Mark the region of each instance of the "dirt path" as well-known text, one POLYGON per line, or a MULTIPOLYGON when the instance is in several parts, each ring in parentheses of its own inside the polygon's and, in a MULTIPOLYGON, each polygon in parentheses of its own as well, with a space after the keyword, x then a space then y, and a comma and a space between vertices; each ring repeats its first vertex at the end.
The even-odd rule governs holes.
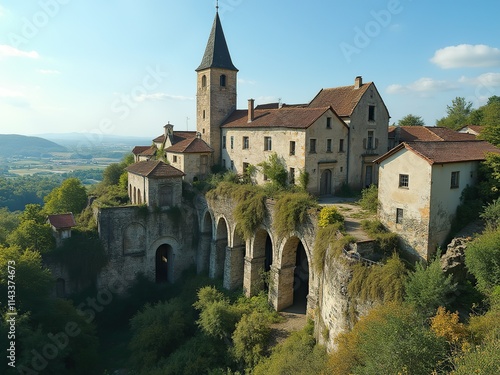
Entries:
POLYGON ((273 347, 289 337, 292 332, 298 331, 304 328, 307 322, 306 314, 300 314, 289 312, 280 312, 279 314, 286 320, 279 323, 275 323, 271 325, 271 331, 269 343, 269 346, 273 347))

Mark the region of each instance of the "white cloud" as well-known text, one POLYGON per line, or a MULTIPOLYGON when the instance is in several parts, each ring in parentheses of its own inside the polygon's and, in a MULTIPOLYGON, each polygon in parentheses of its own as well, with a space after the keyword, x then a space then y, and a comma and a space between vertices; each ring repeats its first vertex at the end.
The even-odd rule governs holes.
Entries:
POLYGON ((0 87, 0 97, 6 98, 21 97, 23 96, 21 92, 14 90, 6 88, 0 87))
POLYGON ((500 49, 481 44, 479 45, 462 44, 455 46, 450 46, 437 50, 434 55, 430 60, 432 62, 440 67, 445 69, 471 67, 485 67, 500 66, 500 49))
POLYGON ((493 87, 500 87, 500 73, 486 73, 476 77, 471 77, 471 78, 463 76, 459 79, 459 82, 462 83, 478 86, 493 87))
POLYGON ((399 94, 403 93, 414 92, 424 94, 435 92, 450 91, 458 88, 456 84, 447 81, 441 80, 436 80, 429 78, 423 77, 412 83, 407 85, 395 84, 389 85, 386 90, 388 94, 399 94))
POLYGON ((60 74, 60 71, 56 70, 44 69, 38 69, 38 72, 45 75, 51 75, 60 74))
POLYGON ((159 93, 143 94, 139 96, 134 99, 139 102, 150 101, 172 100, 178 101, 182 101, 195 100, 193 99, 195 98, 178 95, 170 95, 165 93, 157 92, 159 93))
POLYGON ((35 51, 28 52, 22 51, 9 45, 0 45, 0 59, 3 57, 23 57, 36 59, 39 58, 39 54, 35 51))

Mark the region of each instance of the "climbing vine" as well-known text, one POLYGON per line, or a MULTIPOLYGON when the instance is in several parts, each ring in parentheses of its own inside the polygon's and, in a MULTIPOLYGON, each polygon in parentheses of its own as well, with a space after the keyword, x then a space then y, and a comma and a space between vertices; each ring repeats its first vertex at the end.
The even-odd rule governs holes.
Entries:
POLYGON ((274 226, 279 237, 284 237, 295 230, 297 226, 305 223, 310 214, 311 209, 317 210, 318 206, 316 199, 307 193, 301 192, 287 192, 279 195, 276 204, 275 209, 274 226))

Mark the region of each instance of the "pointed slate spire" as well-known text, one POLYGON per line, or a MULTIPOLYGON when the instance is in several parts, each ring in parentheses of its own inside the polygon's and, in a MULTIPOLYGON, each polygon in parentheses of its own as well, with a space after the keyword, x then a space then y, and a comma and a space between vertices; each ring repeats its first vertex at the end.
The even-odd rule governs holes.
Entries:
POLYGON ((227 45, 219 16, 217 11, 213 25, 202 61, 200 65, 195 71, 199 71, 210 68, 219 68, 237 71, 239 70, 233 65, 227 45))

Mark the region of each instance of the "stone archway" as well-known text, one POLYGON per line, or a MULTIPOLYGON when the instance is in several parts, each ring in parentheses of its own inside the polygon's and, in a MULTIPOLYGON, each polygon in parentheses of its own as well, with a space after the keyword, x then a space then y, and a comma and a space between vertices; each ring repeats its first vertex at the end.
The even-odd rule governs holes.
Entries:
POLYGON ((309 293, 310 281, 310 261, 306 250, 302 241, 298 237, 294 236, 285 240, 281 253, 281 258, 280 267, 271 266, 271 283, 270 298, 271 302, 277 311, 289 308, 298 313, 306 313, 307 309, 307 298, 309 293))
POLYGON ((173 267, 173 250, 171 246, 167 244, 162 244, 157 248, 155 256, 155 279, 156 283, 162 283, 166 282, 171 281, 172 277, 170 274, 173 267))
POLYGON ((326 169, 321 173, 320 182, 320 195, 330 195, 332 192, 332 173, 330 169, 326 169))
POLYGON ((245 265, 244 288, 246 295, 249 296, 254 295, 263 289, 268 291, 268 277, 271 267, 273 260, 273 243, 270 235, 267 230, 263 228, 258 228, 251 243, 250 255, 249 253, 245 258, 245 265))
POLYGON ((222 278, 224 273, 226 249, 228 245, 228 228, 226 220, 222 217, 217 221, 216 233, 216 237, 214 242, 211 247, 210 261, 209 274, 210 278, 222 278))

